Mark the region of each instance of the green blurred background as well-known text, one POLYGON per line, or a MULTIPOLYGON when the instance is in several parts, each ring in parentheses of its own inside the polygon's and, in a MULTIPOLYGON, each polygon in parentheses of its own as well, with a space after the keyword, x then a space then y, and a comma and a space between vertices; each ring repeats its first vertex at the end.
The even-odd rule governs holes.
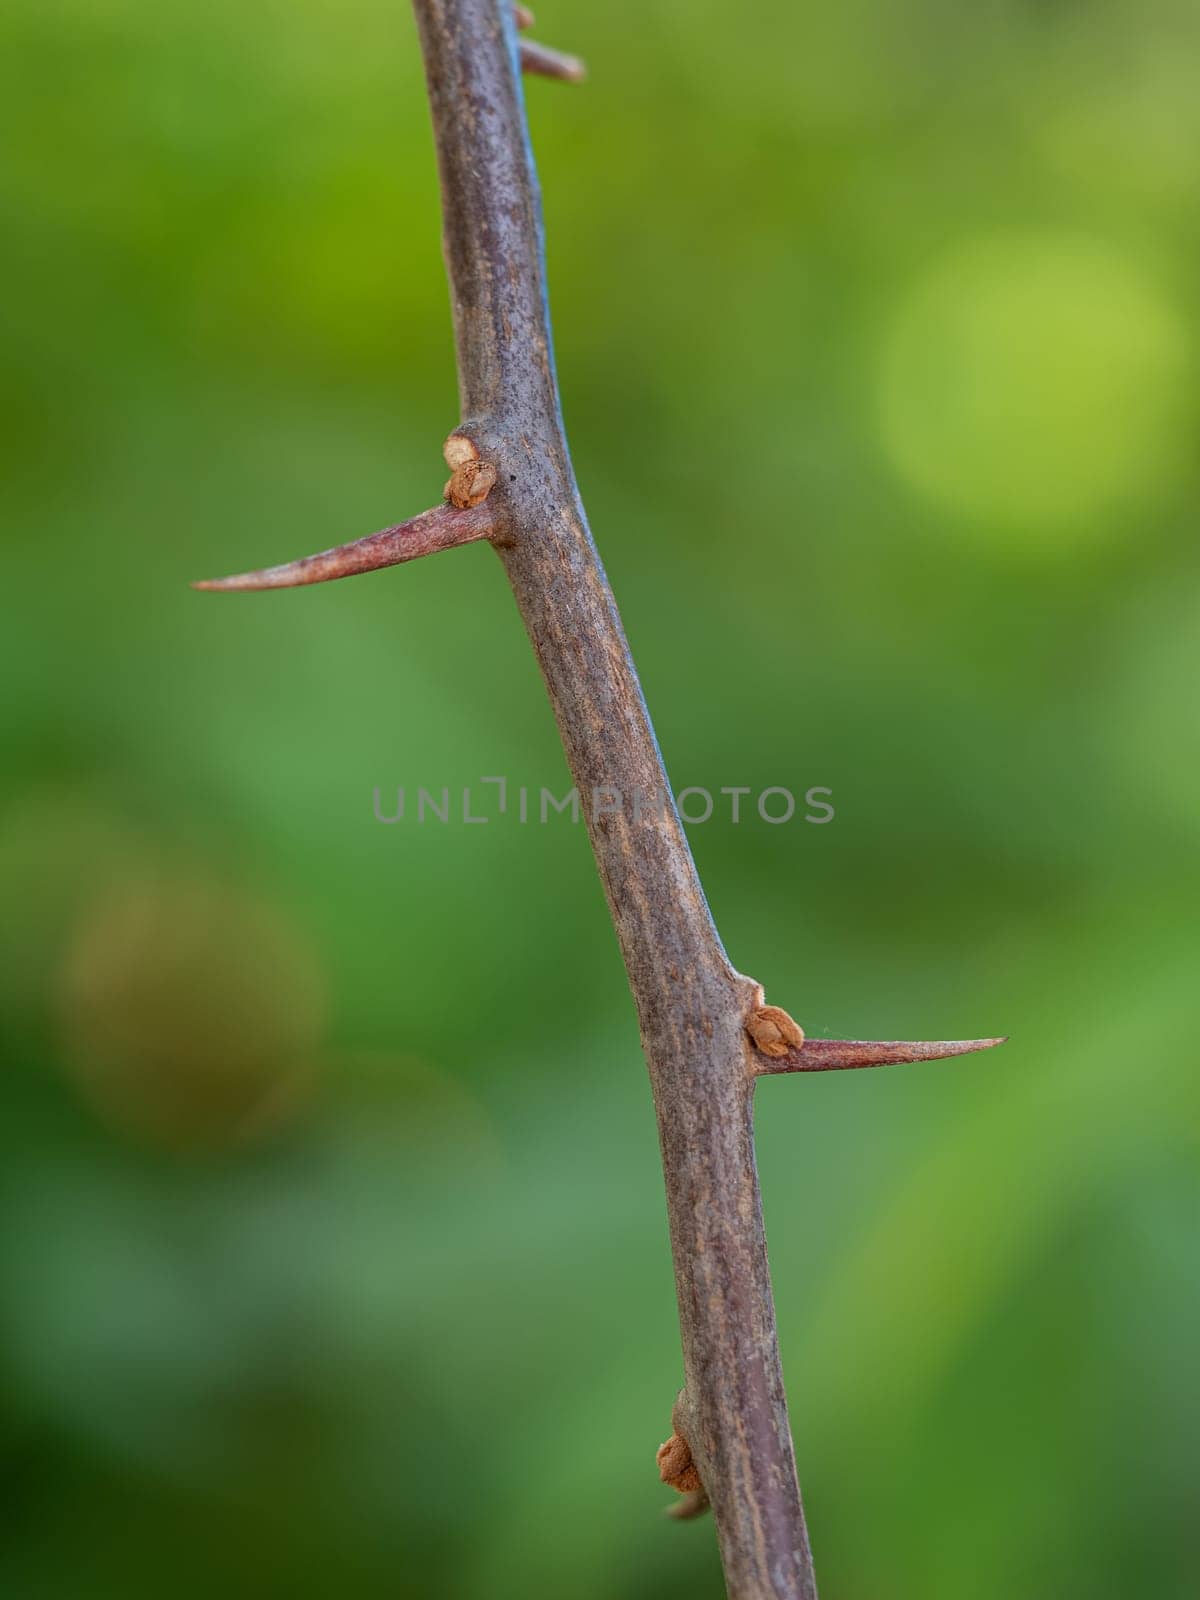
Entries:
MULTIPOLYGON (((9 0, 2 30, 3 738, 0 1141, 0 1591, 13 1596, 718 1597, 712 1524, 664 1524, 654 1461, 680 1374, 654 1122, 631 1004, 582 829, 377 824, 372 787, 567 782, 548 709, 498 563, 483 547, 347 584, 265 597, 198 596, 187 580, 298 556, 411 514, 441 492, 440 442, 457 417, 432 148, 412 20, 401 0, 9 0)), ((758 1096, 760 1159, 792 1415, 823 1591, 830 1599, 1194 1596, 1198 1397, 1196 986, 1200 130, 1200 16, 1191 0, 852 0, 842 5, 544 0, 538 36, 588 58, 586 88, 530 83, 564 400, 581 482, 676 784, 832 787, 832 826, 699 825, 691 838, 730 955, 814 1033, 885 1038, 1012 1034, 1001 1054, 908 1070, 766 1081, 758 1096)))

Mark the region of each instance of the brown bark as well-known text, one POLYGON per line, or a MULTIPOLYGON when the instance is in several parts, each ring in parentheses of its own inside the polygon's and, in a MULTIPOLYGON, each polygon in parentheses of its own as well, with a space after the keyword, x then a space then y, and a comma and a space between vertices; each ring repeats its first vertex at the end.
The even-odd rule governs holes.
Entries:
MULTIPOLYGON (((743 1021, 762 993, 731 967, 714 927, 679 820, 668 798, 664 814, 587 816, 591 841, 636 1002, 658 1117, 683 1348, 684 1388, 675 1416, 712 1502, 729 1593, 735 1600, 816 1595, 785 1403, 752 1138, 753 1071, 743 1021)), ((498 470, 494 513, 509 533, 500 553, 545 681, 575 784, 585 799, 597 787, 615 786, 624 796, 669 794, 669 786, 613 598, 587 525, 561 422, 546 301, 538 191, 528 142, 511 17, 496 0, 415 0, 429 89, 443 194, 445 253, 451 288, 465 432, 498 470)))

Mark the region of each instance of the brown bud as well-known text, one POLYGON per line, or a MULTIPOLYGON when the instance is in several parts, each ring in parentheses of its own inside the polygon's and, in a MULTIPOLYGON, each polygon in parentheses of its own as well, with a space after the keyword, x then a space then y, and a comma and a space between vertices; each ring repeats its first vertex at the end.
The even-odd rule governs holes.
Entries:
POLYGON ((479 451, 474 441, 464 434, 454 432, 449 435, 443 444, 443 455, 447 465, 453 470, 466 462, 479 460, 479 451))
POLYGON ((787 1055, 790 1049, 798 1049, 803 1045, 805 1037, 803 1031, 786 1011, 776 1006, 764 1006, 752 1012, 745 1023, 746 1030, 758 1050, 769 1057, 778 1058, 787 1055))
POLYGON ((445 487, 444 496, 454 506, 460 509, 475 507, 483 502, 496 482, 496 469, 489 463, 469 458, 456 465, 445 487))
POLYGON ((684 1439, 675 1433, 659 1447, 656 1457, 661 1480, 682 1494, 691 1494, 701 1490, 701 1483, 698 1471, 694 1464, 690 1448, 684 1439))

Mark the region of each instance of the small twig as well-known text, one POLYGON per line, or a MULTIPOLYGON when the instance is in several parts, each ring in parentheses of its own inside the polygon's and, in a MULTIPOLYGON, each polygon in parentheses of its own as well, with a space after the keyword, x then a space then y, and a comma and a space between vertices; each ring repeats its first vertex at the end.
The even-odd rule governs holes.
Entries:
POLYGON ((581 59, 528 39, 521 39, 518 46, 520 63, 523 72, 570 82, 581 82, 586 76, 586 66, 581 59))
MULTIPOLYGON (((581 59, 527 39, 519 39, 518 44, 519 63, 524 72, 571 82, 581 82, 586 76, 586 67, 581 59)), ((527 30, 535 25, 535 16, 529 8, 521 4, 513 4, 513 14, 517 30, 527 30)))

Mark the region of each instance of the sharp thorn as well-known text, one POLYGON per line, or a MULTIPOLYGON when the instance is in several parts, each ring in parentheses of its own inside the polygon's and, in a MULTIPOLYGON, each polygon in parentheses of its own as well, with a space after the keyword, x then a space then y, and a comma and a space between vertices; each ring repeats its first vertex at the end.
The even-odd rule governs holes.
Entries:
POLYGON ((1007 1041, 1005 1037, 958 1041, 848 1041, 819 1039, 806 1037, 803 1044, 778 1057, 755 1057, 757 1073, 765 1075, 809 1071, 844 1070, 928 1061, 964 1055, 996 1047, 1007 1041))
POLYGON ((285 564, 221 578, 194 582, 191 587, 204 591, 248 592, 310 585, 377 570, 468 543, 488 538, 495 531, 492 516, 484 504, 463 509, 442 504, 399 525, 390 527, 347 544, 285 564))

